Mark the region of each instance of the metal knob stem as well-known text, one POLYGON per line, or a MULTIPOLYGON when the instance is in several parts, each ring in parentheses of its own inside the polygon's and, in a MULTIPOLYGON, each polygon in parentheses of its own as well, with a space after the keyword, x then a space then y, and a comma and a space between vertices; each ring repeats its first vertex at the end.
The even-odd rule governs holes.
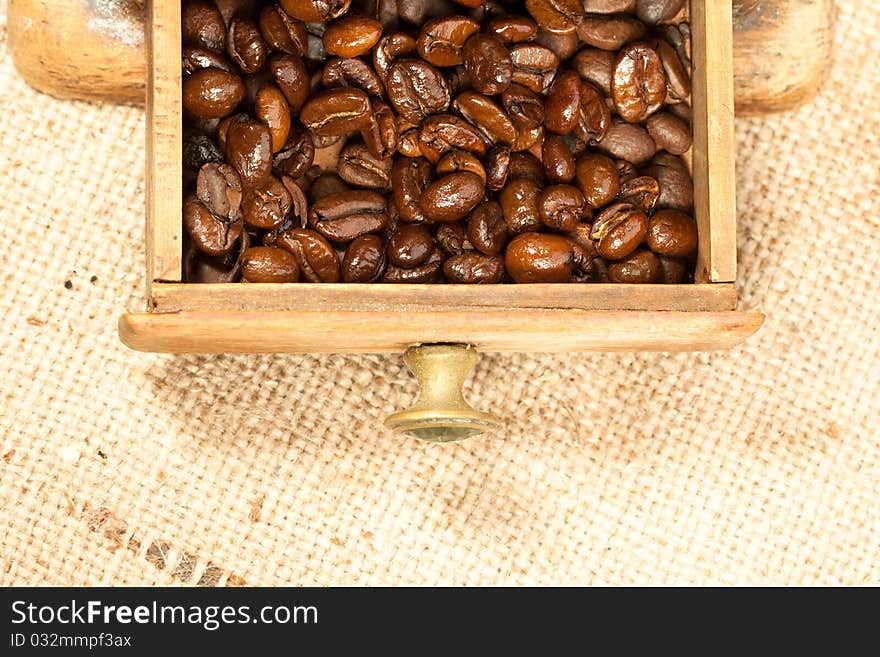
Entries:
POLYGON ((488 431, 500 424, 499 420, 492 414, 476 410, 466 402, 461 391, 464 381, 480 357, 474 346, 461 344, 431 344, 409 347, 404 356, 404 361, 420 383, 420 395, 418 400, 410 409, 390 415, 385 422, 386 426, 422 440, 434 442, 446 442, 460 440, 488 431))

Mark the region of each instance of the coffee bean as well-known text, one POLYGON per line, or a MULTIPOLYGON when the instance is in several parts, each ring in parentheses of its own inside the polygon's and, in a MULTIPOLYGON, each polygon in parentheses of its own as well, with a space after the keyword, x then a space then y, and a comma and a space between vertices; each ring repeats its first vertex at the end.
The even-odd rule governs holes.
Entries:
POLYGON ((636 7, 636 0, 583 0, 583 5, 586 11, 592 13, 612 14, 619 13, 630 13, 634 11, 636 7))
POLYGON ((612 16, 592 14, 587 14, 577 27, 578 36, 585 44, 610 51, 618 50, 628 43, 639 40, 647 35, 647 27, 635 17, 623 15, 612 16))
POLYGON ((401 224, 389 238, 386 251, 389 261, 398 267, 411 268, 424 264, 428 259, 434 248, 434 239, 427 227, 420 224, 401 224))
POLYGON ((245 16, 234 16, 228 27, 227 50, 230 59, 246 74, 253 74, 260 70, 265 64, 267 55, 267 48, 257 25, 253 19, 245 16))
POLYGON ((657 207, 676 209, 686 212, 691 211, 694 205, 693 185, 686 164, 677 156, 666 153, 662 153, 657 155, 643 171, 644 175, 649 175, 658 181, 660 192, 657 207))
POLYGON ((326 54, 349 58, 360 56, 368 52, 378 41, 382 34, 382 24, 377 20, 361 16, 351 16, 340 19, 329 25, 322 38, 326 54))
POLYGON ((387 104, 374 100, 369 122, 361 130, 361 135, 371 154, 375 157, 381 159, 390 159, 398 147, 398 138, 397 123, 393 112, 387 104))
POLYGON ((568 183, 574 178, 575 170, 575 160, 564 139, 557 135, 549 135, 544 138, 542 146, 542 161, 547 179, 553 182, 561 182, 568 183))
POLYGON ((389 265, 383 277, 382 281, 386 283, 409 284, 425 284, 435 282, 442 270, 443 260, 439 250, 435 250, 436 258, 420 266, 411 268, 404 268, 393 265, 389 265))
POLYGON ((511 120, 501 107, 487 96, 471 91, 466 91, 457 96, 451 107, 471 124, 491 143, 512 144, 517 136, 517 131, 511 120))
POLYGON ((679 118, 668 112, 659 112, 648 119, 646 125, 649 133, 659 149, 663 149, 675 155, 681 155, 689 150, 692 142, 690 126, 679 118))
POLYGON ((245 87, 240 77, 222 70, 210 68, 197 71, 183 81, 183 94, 182 101, 185 109, 198 117, 207 118, 223 118, 232 113, 245 97, 245 87))
POLYGON ((185 76, 188 76, 197 71, 210 68, 217 69, 230 73, 234 73, 232 65, 220 54, 201 46, 184 46, 182 53, 182 69, 185 76))
POLYGON ((433 175, 433 170, 429 162, 422 158, 413 158, 411 159, 398 159, 394 164, 392 171, 392 190, 394 202, 401 220, 407 222, 420 223, 427 220, 421 208, 420 201, 425 189, 430 185, 433 175))
POLYGON ((240 177, 233 167, 225 164, 215 163, 208 163, 203 166, 198 173, 196 189, 196 196, 212 214, 228 222, 235 222, 241 219, 242 185, 240 177))
POLYGON ((309 199, 314 203, 329 195, 352 190, 336 173, 327 172, 320 175, 316 178, 308 190, 309 199))
POLYGON ((367 62, 359 58, 346 58, 332 57, 327 60, 321 73, 321 83, 326 87, 351 86, 362 90, 372 97, 377 98, 385 98, 384 83, 380 77, 370 66, 367 62))
POLYGON ((244 254, 242 268, 242 278, 251 283, 293 283, 298 282, 300 273, 296 258, 289 252, 280 248, 268 246, 258 246, 249 248, 244 254))
POLYGON ((621 183, 619 195, 619 199, 623 202, 633 205, 648 215, 652 214, 657 206, 660 194, 660 188, 657 180, 649 176, 633 177, 621 183))
POLYGON ((280 234, 277 239, 277 245, 293 254, 303 276, 307 281, 315 283, 337 283, 340 279, 340 264, 335 250, 323 236, 313 230, 299 228, 280 234))
POLYGON ((544 126, 552 132, 562 135, 570 133, 577 124, 579 115, 581 80, 576 71, 563 71, 557 75, 556 79, 551 87, 547 96, 544 108, 544 126))
POLYGON ((309 77, 308 72, 301 58, 295 54, 276 53, 269 58, 268 65, 275 82, 282 92, 294 112, 300 111, 309 95, 309 77))
POLYGON ((311 167, 314 160, 315 148, 310 134, 300 126, 292 125, 287 140, 284 145, 275 155, 273 161, 273 168, 280 173, 296 178, 302 176, 311 167))
POLYGON ((657 212, 653 215, 648 226, 647 235, 647 245, 654 252, 662 256, 683 258, 695 255, 698 247, 698 238, 696 225, 691 217, 678 210, 665 209, 657 212))
POLYGON ((183 43, 196 46, 200 46, 219 53, 224 51, 226 44, 226 24, 221 14, 212 0, 187 0, 182 4, 181 25, 183 43))
POLYGON ((242 212, 246 224, 251 227, 266 230, 276 229, 282 225, 291 210, 293 200, 288 190, 277 177, 270 176, 268 182, 260 188, 249 187, 245 189, 242 202, 242 212))
POLYGON ((611 159, 603 155, 591 153, 583 156, 577 161, 575 175, 576 184, 584 195, 586 203, 594 209, 602 207, 611 202, 618 194, 620 187, 618 171, 617 167, 611 159))
POLYGON ((466 41, 462 50, 463 62, 473 88, 480 93, 491 95, 502 93, 510 86, 513 68, 509 52, 500 39, 494 36, 483 34, 474 34, 466 41))
POLYGON ((368 283, 375 282, 381 279, 387 264, 385 248, 380 238, 375 235, 364 235, 353 240, 346 250, 341 267, 341 278, 344 283, 368 283))
POLYGON ((536 44, 520 43, 510 48, 510 55, 513 66, 511 81, 526 87, 535 93, 546 94, 550 88, 560 62, 555 53, 548 48, 536 44))
POLYGON ((581 0, 525 0, 526 8, 541 28, 550 32, 565 33, 574 31, 584 15, 584 8, 581 0))
POLYGON ((497 255, 502 252, 508 240, 508 230, 501 207, 496 201, 484 201, 474 209, 467 221, 466 235, 470 243, 478 250, 487 255, 497 255))
POLYGON ((292 17, 277 5, 267 5, 261 11, 259 17, 259 27, 263 38, 269 50, 282 52, 297 55, 301 57, 307 52, 307 32, 303 22, 292 17))
POLYGON ((644 249, 635 252, 625 259, 618 262, 609 263, 607 267, 607 277, 611 283, 644 284, 657 282, 661 273, 660 261, 656 255, 648 250, 644 249))
POLYGON ((210 256, 199 250, 191 240, 185 240, 182 261, 182 270, 183 280, 188 283, 222 284, 236 282, 240 280, 244 252, 250 247, 248 233, 244 231, 231 250, 225 254, 217 256, 210 256))
POLYGON ((556 54, 560 61, 565 61, 570 59, 577 51, 580 45, 576 32, 573 31, 568 33, 560 34, 540 29, 534 43, 548 48, 556 54))
POLYGON ((611 85, 616 57, 616 52, 587 47, 581 50, 574 56, 574 65, 580 76, 586 81, 600 89, 606 97, 611 95, 611 85))
POLYGON ((422 125, 419 138, 420 153, 433 163, 437 163, 444 154, 457 149, 464 150, 482 156, 486 150, 486 141, 477 129, 466 121, 456 116, 447 114, 437 114, 427 118, 422 125))
POLYGON ((466 243, 465 231, 461 222, 442 222, 437 227, 434 236, 435 241, 438 247, 447 255, 457 255, 466 250, 470 250, 471 245, 466 243))
POLYGON ((623 159, 635 165, 640 166, 652 158, 657 151, 656 144, 649 134, 642 126, 614 119, 609 127, 605 137, 595 145, 598 150, 616 159, 623 159))
POLYGON ((339 175, 344 181, 353 186, 382 191, 390 189, 393 161, 389 159, 378 158, 372 154, 364 143, 348 143, 342 150, 337 170, 339 175))
POLYGON ((612 96, 616 110, 623 119, 632 123, 642 122, 663 106, 666 99, 666 78, 659 55, 645 43, 637 43, 626 47, 618 55, 615 65, 612 81, 612 96))
POLYGON ((527 178, 512 178, 501 191, 498 198, 508 230, 512 234, 517 234, 539 230, 541 226, 538 205, 538 197, 542 188, 535 181, 527 178))
POLYGON ((296 19, 306 22, 326 22, 336 19, 348 12, 352 0, 279 0, 279 4, 284 11, 296 19))
POLYGON ((583 209, 585 202, 583 195, 575 186, 560 184, 550 186, 541 191, 538 200, 539 217, 546 226, 554 230, 564 232, 573 231, 582 218, 583 209))
POLYGON ((429 221, 455 221, 466 217, 483 198, 485 187, 483 181, 475 174, 468 172, 461 172, 446 175, 429 185, 422 194, 419 202, 423 213, 429 221))
POLYGON ((531 90, 519 84, 511 84, 501 97, 503 108, 518 131, 528 130, 542 124, 545 116, 544 104, 540 96, 531 90))
POLYGON ((507 15, 491 19, 486 25, 486 33, 495 35, 503 42, 509 44, 514 44, 534 39, 538 31, 538 26, 532 19, 522 16, 515 16, 507 15))
POLYGON ((363 91, 352 88, 339 88, 324 91, 311 97, 304 106, 300 114, 300 119, 305 127, 316 136, 330 137, 345 136, 356 132, 369 124, 371 111, 369 98, 363 91))
POLYGON ((574 243, 561 235, 528 232, 517 236, 510 242, 505 254, 505 269, 516 283, 564 283, 570 281, 575 271, 574 243))
POLYGON ((668 42, 662 39, 657 39, 653 44, 660 58, 667 81, 667 102, 674 103, 687 102, 690 98, 692 87, 690 79, 680 56, 668 42))
POLYGON ((359 189, 331 194, 313 203, 309 211, 309 223, 316 231, 329 240, 336 242, 347 242, 365 234, 379 232, 387 226, 389 220, 384 196, 376 192, 359 189))
POLYGON ((291 119, 289 107, 284 96, 278 87, 272 84, 266 84, 261 87, 255 98, 254 111, 256 117, 268 126, 271 137, 271 148, 273 153, 280 151, 286 145, 290 132, 291 119))
POLYGON ((429 63, 439 67, 455 66, 463 63, 463 49, 466 42, 470 37, 479 31, 480 27, 476 21, 463 16, 449 16, 432 20, 425 24, 420 33, 417 43, 417 49, 420 56, 429 63))
POLYGON ((682 9, 684 5, 684 0, 638 0, 636 10, 636 14, 640 20, 649 25, 653 25, 673 19, 682 9))
POLYGON ((453 150, 442 157, 438 162, 436 166, 436 172, 438 176, 444 176, 448 174, 459 172, 468 172, 478 175, 485 186, 487 178, 486 171, 478 157, 469 152, 458 150, 453 150))
POLYGON ((260 122, 250 119, 234 121, 228 128, 225 151, 226 159, 238 172, 245 187, 262 187, 268 182, 272 167, 272 142, 269 128, 260 122))
POLYGON ((394 62, 389 69, 386 81, 388 97, 397 112, 407 119, 415 123, 419 123, 432 114, 444 113, 450 105, 450 94, 445 80, 438 70, 427 62, 415 59, 404 58, 394 62))
POLYGON ((508 179, 519 178, 526 178, 532 180, 540 186, 543 186, 545 178, 542 165, 540 161, 535 156, 530 153, 517 152, 511 154, 509 168, 508 179))
POLYGON ((501 282, 504 274, 504 259, 500 256, 491 256, 476 252, 469 252, 452 256, 444 262, 443 271, 450 283, 465 284, 493 284, 501 282))
POLYGON ((591 230, 591 237, 596 243, 596 250, 599 255, 609 260, 619 260, 625 258, 634 252, 644 241, 648 227, 648 219, 644 212, 633 206, 626 203, 617 203, 605 209, 596 217, 591 230))
POLYGON ((397 58, 415 52, 417 45, 416 40, 408 34, 400 32, 395 32, 383 36, 377 44, 373 51, 373 62, 375 70, 384 80, 391 65, 397 58))
POLYGON ((661 256, 659 257, 660 269, 660 273, 658 282, 668 284, 680 284, 688 282, 690 268, 685 260, 677 258, 672 258, 661 256))
POLYGON ((494 146, 488 153, 485 159, 486 187, 492 191, 498 191, 505 185, 509 172, 511 153, 510 148, 503 146, 494 146))
POLYGON ((243 224, 241 220, 230 222, 214 214, 195 196, 189 196, 183 202, 183 223, 186 231, 199 251, 209 255, 216 256, 228 253, 242 234, 243 224))

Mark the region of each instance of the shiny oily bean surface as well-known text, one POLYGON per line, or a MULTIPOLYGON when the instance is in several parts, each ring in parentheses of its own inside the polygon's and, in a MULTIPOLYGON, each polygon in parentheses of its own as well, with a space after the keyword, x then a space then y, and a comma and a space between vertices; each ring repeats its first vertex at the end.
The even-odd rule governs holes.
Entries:
POLYGON ((436 68, 427 62, 420 60, 408 58, 398 60, 390 66, 386 80, 386 88, 389 99, 397 112, 404 118, 418 125, 429 115, 445 112, 448 108, 451 100, 448 86, 444 77, 436 68))
POLYGON ((292 124, 287 140, 284 145, 275 155, 273 161, 273 168, 280 173, 288 175, 295 179, 305 174, 307 170, 311 167, 314 160, 315 148, 310 134, 300 126, 292 124))
POLYGON ((499 255, 507 244, 509 234, 501 206, 495 201, 484 201, 472 212, 467 221, 466 231, 467 239, 477 250, 487 255, 499 255))
POLYGON ((183 81, 183 107, 196 116, 203 118, 223 118, 232 113, 245 98, 245 85, 239 77, 231 73, 217 69, 210 68, 197 71, 183 81))
POLYGON ((348 12, 351 4, 351 0, 279 0, 279 4, 284 11, 293 17, 305 22, 324 22, 338 18, 348 12))
POLYGON ((697 253, 698 239, 696 224, 690 216, 679 211, 666 209, 656 212, 651 218, 647 232, 647 244, 650 249, 659 255, 682 258, 692 256, 697 253))
POLYGON ((188 234, 199 251, 212 256, 222 255, 231 251, 242 233, 243 225, 241 221, 229 222, 215 215, 200 201, 194 195, 184 199, 183 210, 183 224, 188 234))
POLYGON ((227 33, 226 24, 221 14, 212 0, 188 0, 182 4, 181 15, 182 43, 201 46, 216 52, 221 52, 225 49, 227 33))
POLYGON ((273 153, 280 151, 285 145, 290 134, 291 120, 290 109, 283 94, 278 87, 272 84, 266 84, 261 87, 256 96, 254 106, 255 116, 269 128, 271 139, 271 148, 273 153))
POLYGON ((246 119, 242 121, 233 121, 229 127, 227 133, 225 151, 226 159, 238 172, 245 187, 261 187, 267 183, 271 174, 272 166, 272 143, 271 134, 268 127, 257 121, 250 119, 246 119))
POLYGON ((552 185, 542 190, 538 198, 539 217, 547 227, 560 232, 568 232, 574 230, 582 218, 585 201, 583 195, 575 186, 561 184, 559 185, 552 185))
POLYGON ((434 249, 434 239, 430 231, 424 224, 402 224, 393 232, 388 241, 386 251, 389 261, 394 265, 405 268, 413 268, 423 264, 427 261, 434 249))
POLYGON ((505 43, 510 44, 514 44, 531 40, 537 35, 538 27, 534 20, 524 16, 508 16, 495 17, 488 21, 485 28, 487 33, 495 35, 505 43))
POLYGON ((259 188, 249 187, 245 189, 242 202, 242 213, 246 224, 250 227, 267 230, 275 229, 282 225, 290 212, 293 205, 293 198, 284 184, 277 177, 271 176, 266 184, 259 188))
POLYGON ((385 95, 383 80, 365 60, 356 57, 350 58, 331 57, 326 62, 321 74, 321 82, 324 87, 351 86, 362 90, 372 97, 383 99, 385 95))
POLYGON ((608 97, 611 93, 611 84, 616 58, 616 52, 587 47, 578 52, 573 59, 574 66, 583 79, 597 87, 608 97))
POLYGON ((196 190, 196 196, 212 214, 228 222, 235 222, 241 218, 242 187, 240 177, 233 167, 219 163, 208 163, 201 167, 197 177, 196 190))
POLYGON ((526 43, 519 43, 510 48, 510 54, 513 67, 513 71, 511 79, 512 83, 520 84, 528 88, 535 93, 544 94, 550 89, 560 63, 558 58, 554 52, 548 48, 536 44, 526 43))
POLYGON ((243 16, 234 16, 230 22, 228 30, 227 43, 227 52, 231 60, 246 74, 252 74, 262 69, 266 61, 267 55, 267 48, 256 22, 251 18, 243 16))
POLYGON ((463 63, 473 88, 480 93, 491 95, 502 93, 510 86, 513 69, 512 61, 508 50, 499 38, 485 34, 474 34, 466 41, 462 50, 463 63))
POLYGON ((585 44, 609 51, 616 51, 620 49, 626 44, 641 39, 647 35, 647 27, 635 17, 626 15, 616 15, 612 16, 593 14, 587 14, 577 27, 577 33, 579 37, 585 44))
POLYGON ((453 150, 463 150, 481 156, 486 152, 486 141, 478 130, 469 122, 457 116, 448 114, 437 114, 427 118, 423 123, 419 135, 420 153, 435 165, 442 156, 453 150))
POLYGON ((448 67, 463 64, 463 49, 468 39, 479 31, 480 27, 479 23, 470 18, 462 16, 450 16, 432 20, 425 24, 420 33, 417 43, 417 51, 424 60, 435 66, 442 67, 448 67))
POLYGON ((364 235, 353 240, 345 252, 341 266, 341 278, 344 283, 368 283, 380 280, 385 270, 387 262, 385 247, 380 237, 376 235, 364 235))
POLYGON ((538 200, 541 190, 539 184, 529 178, 515 178, 508 181, 507 185, 502 189, 498 198, 508 230, 512 234, 517 234, 539 230, 541 226, 538 204, 538 200))
POLYGON ((253 283, 294 283, 299 281, 300 272, 296 258, 289 252, 280 248, 268 246, 256 246, 248 249, 243 253, 242 270, 242 276, 245 281, 253 283))
POLYGON ((322 39, 326 54, 347 58, 356 57, 368 53, 378 41, 382 35, 382 25, 378 20, 361 16, 348 16, 331 24, 323 34, 322 39))
POLYGON ((278 5, 267 5, 261 10, 258 23, 264 41, 270 51, 278 51, 303 56, 307 49, 307 34, 305 24, 289 15, 278 5))
POLYGON ((337 171, 340 178, 352 186, 381 191, 390 189, 393 163, 391 159, 384 159, 376 157, 364 143, 350 142, 341 150, 337 171))
POLYGON ((486 187, 492 191, 499 191, 505 184, 509 174, 510 166, 510 162, 512 155, 510 148, 503 146, 494 146, 487 154, 485 159, 486 187))
POLYGON ((542 159, 545 173, 548 180, 552 182, 570 183, 574 178, 576 167, 575 160, 568 146, 563 138, 557 135, 550 135, 545 137, 542 147, 542 159))
POLYGON ((584 8, 581 0, 525 0, 525 6, 540 28, 552 32, 565 33, 575 31, 584 14, 584 8))
POLYGON ((638 0, 636 4, 636 14, 638 18, 648 25, 652 25, 671 20, 677 16, 684 6, 684 0, 638 0))
POLYGON ((303 277, 309 282, 318 283, 337 283, 340 279, 340 264, 335 250, 329 242, 321 235, 313 230, 298 228, 285 232, 278 236, 276 244, 294 255, 303 277))
POLYGON ((460 284, 496 284, 502 281, 504 273, 504 259, 500 256, 492 256, 477 252, 472 251, 452 256, 446 260, 443 266, 443 273, 449 282, 460 284))
POLYGON ((648 215, 652 214, 657 206, 660 194, 660 188, 657 180, 649 176, 639 176, 628 179, 620 184, 619 200, 635 206, 648 215))
POLYGON ((453 109, 474 126, 492 143, 512 144, 517 136, 517 131, 511 120, 501 107, 487 96, 471 91, 466 91, 458 95, 453 104, 453 109))
POLYGON ((579 188, 584 195, 586 201, 592 208, 597 209, 610 203, 617 195, 620 189, 618 169, 615 163, 609 157, 599 154, 586 154, 577 161, 575 173, 575 179, 579 188))
POLYGON ((311 97, 303 107, 300 118, 304 126, 317 137, 342 137, 358 131, 369 123, 371 110, 369 98, 362 90, 351 88, 337 88, 323 91, 311 97))
POLYGON ((597 216, 592 226, 591 237, 596 243, 596 250, 599 255, 609 260, 617 260, 625 258, 635 251, 644 241, 648 227, 648 219, 644 212, 633 206, 626 203, 619 203, 608 207, 597 216))
POLYGON ((668 112, 659 112, 648 118, 646 124, 647 130, 654 140, 657 147, 675 155, 681 155, 690 149, 692 142, 692 138, 690 126, 680 118, 668 112))
POLYGON ((615 63, 611 88, 615 109, 624 120, 632 123, 642 122, 662 107, 666 99, 666 79, 661 60, 657 53, 645 43, 637 43, 626 47, 619 54, 615 63))
POLYGON ((300 57, 294 54, 276 53, 269 58, 268 65, 275 82, 284 95, 293 111, 297 112, 304 106, 309 94, 309 75, 304 63, 300 57))
POLYGON ((577 124, 580 102, 581 79, 576 71, 564 71, 558 74, 546 98, 544 106, 544 124, 547 129, 557 134, 564 135, 573 131, 577 124))
POLYGON ((616 159, 622 159, 639 166, 651 159, 658 150, 653 139, 643 126, 614 119, 604 137, 596 145, 596 149, 616 159))
POLYGON ((362 235, 379 232, 388 226, 388 219, 386 203, 383 195, 372 191, 357 189, 330 194, 313 203, 309 211, 309 223, 313 229, 329 240, 336 242, 348 242, 362 235))
POLYGON ((468 172, 460 172, 447 175, 430 184, 421 195, 420 206, 426 218, 430 221, 454 221, 466 217, 482 199, 485 189, 484 184, 478 175, 468 172))
POLYGON ((516 283, 564 283, 570 281, 575 271, 573 243, 562 235, 528 232, 517 236, 508 245, 505 255, 505 269, 516 283))
POLYGON ((645 248, 632 254, 625 259, 618 262, 607 263, 607 276, 610 282, 626 284, 645 284, 657 282, 661 274, 661 266, 658 256, 645 248))

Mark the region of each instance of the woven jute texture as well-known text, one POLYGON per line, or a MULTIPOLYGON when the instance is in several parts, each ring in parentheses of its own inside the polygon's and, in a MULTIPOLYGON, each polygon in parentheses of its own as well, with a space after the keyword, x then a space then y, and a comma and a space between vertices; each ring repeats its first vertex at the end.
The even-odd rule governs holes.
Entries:
POLYGON ((0 335, 0 583, 25 585, 660 584, 880 584, 880 276, 880 114, 876 63, 880 58, 880 13, 873 2, 840 2, 834 75, 819 99, 794 114, 737 121, 741 307, 767 313, 765 327, 741 349, 713 354, 485 355, 466 388, 471 400, 507 419, 502 429, 489 436, 438 447, 398 437, 381 428, 384 416, 411 403, 417 390, 399 356, 168 356, 135 353, 121 346, 115 328, 120 313, 144 308, 144 119, 139 109, 56 101, 32 92, 16 75, 5 48, 5 11, 0 20, 0 172, 0 290, 3 320, 0 335))

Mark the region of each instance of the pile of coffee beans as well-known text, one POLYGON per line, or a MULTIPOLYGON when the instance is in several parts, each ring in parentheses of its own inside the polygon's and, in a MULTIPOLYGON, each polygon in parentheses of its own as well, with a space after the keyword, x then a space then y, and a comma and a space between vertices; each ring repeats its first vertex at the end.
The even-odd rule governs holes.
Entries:
POLYGON ((679 283, 692 281, 697 244, 692 181, 684 158, 691 146, 690 38, 685 0, 393 0, 281 0, 276 3, 241 0, 183 0, 182 11, 183 50, 185 279, 192 282, 501 283, 679 283))

